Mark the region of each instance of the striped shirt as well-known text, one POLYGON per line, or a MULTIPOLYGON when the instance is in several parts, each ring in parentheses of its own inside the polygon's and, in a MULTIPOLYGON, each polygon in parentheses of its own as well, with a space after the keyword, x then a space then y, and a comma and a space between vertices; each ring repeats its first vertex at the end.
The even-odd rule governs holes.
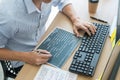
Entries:
MULTIPOLYGON (((6 48, 11 50, 20 51, 29 51, 33 50, 43 34, 44 34, 45 30, 45 24, 51 11, 51 7, 54 6, 58 6, 60 11, 61 10, 62 10, 64 6, 70 3, 70 1, 68 0, 53 0, 49 3, 42 3, 41 8, 41 10, 40 10, 37 8, 36 7, 32 1, 33 0, 0 0, 0 48, 6 48)), ((15 61, 11 61, 13 66, 16 67, 18 67, 24 64, 23 62, 15 61)))

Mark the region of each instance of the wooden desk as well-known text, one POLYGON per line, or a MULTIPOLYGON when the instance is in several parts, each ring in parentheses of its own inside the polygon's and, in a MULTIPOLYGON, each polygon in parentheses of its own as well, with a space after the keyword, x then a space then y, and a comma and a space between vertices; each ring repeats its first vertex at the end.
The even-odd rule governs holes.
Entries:
MULTIPOLYGON (((114 17, 115 15, 116 17, 117 12, 117 8, 118 0, 100 0, 97 12, 96 14, 89 14, 88 11, 88 0, 71 0, 75 3, 73 4, 75 8, 79 14, 82 20, 83 19, 89 21, 94 21, 89 18, 90 15, 95 16, 99 18, 107 21, 111 24, 114 17)), ((103 73, 111 53, 112 47, 110 40, 110 38, 108 37, 104 47, 103 51, 99 60, 99 62, 97 66, 97 68, 93 77, 89 77, 81 75, 78 75, 78 80, 96 80, 100 79, 103 73)), ((41 42, 51 31, 52 30, 57 26, 61 28, 63 28, 72 32, 72 25, 69 19, 61 13, 58 13, 54 20, 50 26, 47 31, 44 35, 40 41, 41 42)), ((33 80, 33 79, 35 76, 40 66, 35 66, 27 64, 25 64, 21 71, 19 73, 15 80, 33 80)), ((66 63, 62 68, 63 69, 68 70, 70 64, 72 60, 72 58, 74 54, 74 51, 71 57, 70 57, 66 63)))

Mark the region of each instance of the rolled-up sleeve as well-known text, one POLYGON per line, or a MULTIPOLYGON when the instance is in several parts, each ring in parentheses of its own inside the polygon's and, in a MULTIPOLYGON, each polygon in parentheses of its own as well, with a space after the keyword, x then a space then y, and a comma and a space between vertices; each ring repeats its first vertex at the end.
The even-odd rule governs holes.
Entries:
POLYGON ((63 8, 67 5, 72 3, 72 1, 70 0, 57 0, 53 2, 54 7, 55 6, 59 6, 58 7, 61 12, 63 8))

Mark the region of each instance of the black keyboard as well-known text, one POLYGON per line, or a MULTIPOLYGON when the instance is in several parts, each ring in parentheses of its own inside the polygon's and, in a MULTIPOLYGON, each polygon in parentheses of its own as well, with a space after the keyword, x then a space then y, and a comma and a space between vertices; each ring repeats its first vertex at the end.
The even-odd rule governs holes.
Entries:
POLYGON ((96 23, 92 23, 97 27, 97 33, 96 31, 95 35, 89 36, 86 34, 84 36, 82 40, 82 42, 80 46, 76 52, 74 56, 71 64, 69 68, 69 71, 79 74, 80 72, 80 74, 82 73, 83 75, 92 76, 94 75, 97 64, 103 48, 105 42, 109 32, 109 25, 100 24, 96 23))

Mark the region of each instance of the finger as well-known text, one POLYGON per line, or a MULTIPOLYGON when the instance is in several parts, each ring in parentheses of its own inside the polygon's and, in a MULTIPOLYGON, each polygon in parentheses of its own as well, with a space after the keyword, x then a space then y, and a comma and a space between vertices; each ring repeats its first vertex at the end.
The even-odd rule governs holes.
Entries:
POLYGON ((95 34, 96 30, 96 28, 92 23, 88 23, 84 25, 89 29, 92 34, 95 34))
POLYGON ((38 49, 36 51, 40 53, 49 54, 51 53, 46 50, 38 49))
POLYGON ((86 31, 88 35, 91 36, 91 32, 89 31, 88 27, 81 25, 81 29, 85 31, 85 33, 86 31))
POLYGON ((94 31, 95 33, 97 28, 97 27, 91 23, 90 24, 92 27, 94 31))
POLYGON ((48 62, 49 59, 41 59, 35 63, 37 64, 35 65, 40 65, 48 62))
POLYGON ((85 26, 89 29, 87 30, 91 30, 89 31, 93 34, 95 34, 95 31, 92 25, 89 24, 85 26))
POLYGON ((49 54, 41 54, 43 53, 39 54, 39 57, 43 59, 48 59, 53 55, 49 54))
POLYGON ((73 27, 73 31, 77 37, 80 37, 80 34, 75 26, 73 27))
POLYGON ((97 27, 93 25, 94 27, 95 33, 97 28, 97 27))
POLYGON ((91 25, 94 31, 95 33, 96 31, 97 27, 91 23, 88 24, 91 25))

